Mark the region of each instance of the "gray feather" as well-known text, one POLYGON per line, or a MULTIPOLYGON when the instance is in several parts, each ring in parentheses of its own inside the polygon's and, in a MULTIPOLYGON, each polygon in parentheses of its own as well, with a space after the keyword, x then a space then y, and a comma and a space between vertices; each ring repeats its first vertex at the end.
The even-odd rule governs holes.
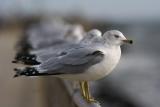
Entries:
POLYGON ((81 48, 79 49, 78 49, 70 51, 66 54, 58 57, 54 57, 48 60, 40 65, 39 65, 38 69, 42 71, 43 73, 47 73, 52 74, 56 73, 57 75, 57 73, 62 74, 72 74, 81 73, 88 69, 89 67, 102 61, 104 56, 102 52, 95 49, 81 48))
POLYGON ((30 54, 33 54, 37 56, 37 61, 42 62, 44 62, 48 60, 53 57, 61 56, 65 54, 69 51, 76 49, 74 48, 78 49, 76 48, 81 48, 82 46, 77 44, 65 43, 67 44, 63 44, 56 46, 54 46, 38 50, 30 52, 32 53, 30 54))

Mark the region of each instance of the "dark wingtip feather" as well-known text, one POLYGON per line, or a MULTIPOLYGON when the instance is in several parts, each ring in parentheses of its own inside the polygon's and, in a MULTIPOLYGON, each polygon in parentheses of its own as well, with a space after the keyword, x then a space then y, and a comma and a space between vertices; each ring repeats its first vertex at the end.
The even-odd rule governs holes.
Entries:
POLYGON ((23 76, 23 75, 26 76, 36 76, 41 74, 33 67, 27 67, 23 69, 15 68, 14 67, 14 71, 16 71, 16 74, 15 72, 14 78, 16 77, 23 76))
POLYGON ((13 77, 15 78, 21 76, 22 75, 22 71, 20 69, 14 68, 14 71, 16 71, 16 73, 13 77))
POLYGON ((18 61, 14 60, 13 59, 12 63, 18 63, 18 61))
POLYGON ((23 57, 22 56, 29 53, 29 52, 32 48, 32 47, 28 40, 29 35, 27 33, 28 30, 26 30, 28 29, 24 30, 24 33, 20 38, 15 47, 15 48, 17 52, 14 59, 16 60, 12 62, 15 63, 17 63, 21 61, 22 59, 23 61, 23 57))
POLYGON ((14 63, 18 63, 18 62, 22 63, 26 65, 39 65, 40 63, 41 62, 37 61, 36 57, 37 59, 37 56, 33 54, 32 56, 32 54, 24 53, 17 53, 14 61, 11 62, 14 63))

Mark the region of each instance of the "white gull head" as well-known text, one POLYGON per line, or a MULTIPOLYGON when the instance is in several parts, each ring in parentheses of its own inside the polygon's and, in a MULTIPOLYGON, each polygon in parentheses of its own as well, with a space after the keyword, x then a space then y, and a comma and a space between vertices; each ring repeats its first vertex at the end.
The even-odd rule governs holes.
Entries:
POLYGON ((105 43, 109 45, 115 46, 119 46, 125 43, 133 44, 132 43, 134 42, 131 40, 127 40, 126 38, 120 31, 116 30, 112 30, 105 32, 103 36, 105 43))

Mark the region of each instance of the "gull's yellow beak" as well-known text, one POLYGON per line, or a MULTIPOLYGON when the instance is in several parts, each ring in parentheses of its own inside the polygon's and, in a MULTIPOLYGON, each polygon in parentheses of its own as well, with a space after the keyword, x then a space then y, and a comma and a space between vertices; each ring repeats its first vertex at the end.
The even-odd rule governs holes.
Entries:
POLYGON ((129 40, 125 39, 127 40, 123 40, 124 43, 133 44, 133 40, 129 40))

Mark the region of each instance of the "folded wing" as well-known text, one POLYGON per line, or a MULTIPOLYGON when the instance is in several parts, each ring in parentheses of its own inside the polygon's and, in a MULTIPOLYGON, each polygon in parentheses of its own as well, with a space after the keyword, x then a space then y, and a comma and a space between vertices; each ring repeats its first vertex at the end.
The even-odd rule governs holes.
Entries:
POLYGON ((23 75, 30 76, 47 75, 52 75, 69 74, 77 74, 85 72, 88 68, 102 61, 104 57, 104 56, 103 52, 99 51, 100 50, 85 48, 79 48, 81 49, 77 49, 69 51, 66 54, 51 58, 45 62, 44 62, 39 65, 35 67, 31 67, 30 68, 30 69, 28 67, 21 70, 15 70, 18 71, 16 75, 20 76, 21 74, 23 75), (33 68, 36 72, 35 71, 34 74, 30 73, 34 71, 33 70, 33 68), (26 74, 30 74, 31 75, 26 75, 26 74), (32 70, 30 71, 31 68, 32 68, 32 70))

